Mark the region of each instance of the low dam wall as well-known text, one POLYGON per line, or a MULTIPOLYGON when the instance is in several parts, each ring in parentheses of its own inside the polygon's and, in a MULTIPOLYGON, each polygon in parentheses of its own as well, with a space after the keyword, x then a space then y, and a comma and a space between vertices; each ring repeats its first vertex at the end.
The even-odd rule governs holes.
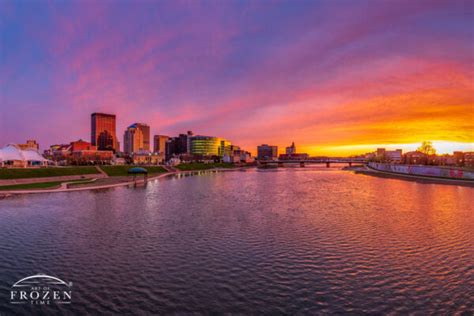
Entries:
POLYGON ((411 175, 415 175, 431 177, 452 179, 467 180, 474 180, 474 171, 469 171, 454 167, 425 166, 417 165, 401 165, 371 162, 367 165, 371 168, 379 171, 411 175))

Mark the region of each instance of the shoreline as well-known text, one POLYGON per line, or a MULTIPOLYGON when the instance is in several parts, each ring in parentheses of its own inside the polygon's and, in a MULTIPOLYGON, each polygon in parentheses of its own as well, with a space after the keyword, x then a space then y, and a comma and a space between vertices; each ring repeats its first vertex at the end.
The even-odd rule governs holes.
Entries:
MULTIPOLYGON (((397 173, 376 170, 365 166, 355 166, 351 167, 345 167, 340 170, 354 172, 352 173, 383 178, 396 179, 421 183, 426 184, 433 184, 456 185, 471 187, 474 187, 474 181, 454 179, 447 179, 423 176, 415 175, 408 175, 397 173)), ((0 191, 0 199, 14 195, 48 193, 73 192, 91 190, 96 190, 112 188, 135 185, 133 184, 143 185, 142 181, 127 181, 123 182, 109 184, 74 187, 70 188, 67 186, 70 184, 74 184, 74 182, 63 182, 58 188, 52 189, 38 189, 20 190, 0 191)), ((242 171, 253 168, 251 167, 238 167, 236 168, 220 168, 200 170, 171 171, 150 177, 147 181, 157 180, 163 178, 178 175, 184 175, 193 174, 201 172, 217 172, 238 171, 242 171)), ((90 179, 92 184, 97 178, 93 179, 90 179)))
MULTIPOLYGON (((84 186, 72 188, 67 187, 68 184, 74 184, 74 182, 65 182, 61 184, 58 188, 52 189, 40 189, 0 191, 0 198, 8 197, 14 195, 48 193, 73 192, 89 190, 96 190, 128 186, 136 184, 143 185, 143 181, 127 181, 117 183, 100 185, 94 186, 84 186)), ((184 175, 197 173, 202 172, 216 172, 235 171, 239 171, 247 169, 249 167, 238 167, 236 168, 220 168, 200 170, 172 171, 153 176, 148 178, 147 181, 151 181, 175 175, 184 175)), ((98 179, 92 179, 91 183, 98 179)))
POLYGON ((360 174, 382 178, 396 179, 415 182, 426 184, 435 184, 452 185, 456 185, 468 187, 474 187, 474 181, 444 178, 440 178, 427 176, 416 175, 412 175, 383 171, 381 171, 364 166, 362 167, 357 166, 350 168, 343 169, 345 170, 354 172, 356 174, 360 174))

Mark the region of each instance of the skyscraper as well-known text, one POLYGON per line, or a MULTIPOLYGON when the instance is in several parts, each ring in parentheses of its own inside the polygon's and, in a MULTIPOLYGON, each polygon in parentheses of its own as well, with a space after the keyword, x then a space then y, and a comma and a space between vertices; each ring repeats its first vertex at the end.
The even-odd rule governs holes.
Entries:
POLYGON ((170 136, 158 135, 154 135, 154 150, 152 150, 156 153, 160 153, 164 154, 166 150, 166 142, 168 141, 169 137, 170 136))
POLYGON ((91 113, 91 145, 96 146, 100 150, 111 150, 115 151, 119 150, 116 135, 116 117, 114 114, 96 113, 91 113))
POLYGON ((134 123, 127 128, 124 134, 124 152, 129 154, 133 153, 146 152, 150 152, 150 128, 148 125, 141 123, 134 123))

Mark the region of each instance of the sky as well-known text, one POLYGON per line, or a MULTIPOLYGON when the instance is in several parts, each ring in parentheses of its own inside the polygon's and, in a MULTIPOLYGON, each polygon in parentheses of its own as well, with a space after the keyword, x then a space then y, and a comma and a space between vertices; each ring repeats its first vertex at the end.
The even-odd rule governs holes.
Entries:
POLYGON ((19 143, 35 138, 43 149, 57 143, 67 143, 79 139, 90 140, 90 115, 93 111, 117 114, 117 135, 122 143, 124 129, 136 121, 150 124, 152 134, 176 135, 191 130, 196 134, 222 137, 255 153, 257 145, 264 143, 279 146, 281 152, 294 141, 298 152, 307 152, 313 155, 350 155, 372 151, 381 146, 413 151, 423 140, 433 141, 440 154, 455 150, 474 151, 474 1, 391 1, 387 0, 283 1, 260 0, 256 1, 143 1, 74 1, 1 0, 0 5, 0 146, 10 143, 19 143))

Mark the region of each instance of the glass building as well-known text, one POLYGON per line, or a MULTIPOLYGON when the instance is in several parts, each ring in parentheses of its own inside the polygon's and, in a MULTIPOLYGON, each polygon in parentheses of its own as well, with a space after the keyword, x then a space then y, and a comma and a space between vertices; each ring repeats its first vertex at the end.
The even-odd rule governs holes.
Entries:
POLYGON ((206 136, 192 136, 190 142, 191 152, 193 155, 212 156, 220 156, 221 152, 222 140, 221 138, 206 136))
POLYGON ((112 114, 98 113, 91 113, 91 145, 96 146, 100 150, 111 150, 115 151, 119 150, 116 135, 116 116, 112 114))

